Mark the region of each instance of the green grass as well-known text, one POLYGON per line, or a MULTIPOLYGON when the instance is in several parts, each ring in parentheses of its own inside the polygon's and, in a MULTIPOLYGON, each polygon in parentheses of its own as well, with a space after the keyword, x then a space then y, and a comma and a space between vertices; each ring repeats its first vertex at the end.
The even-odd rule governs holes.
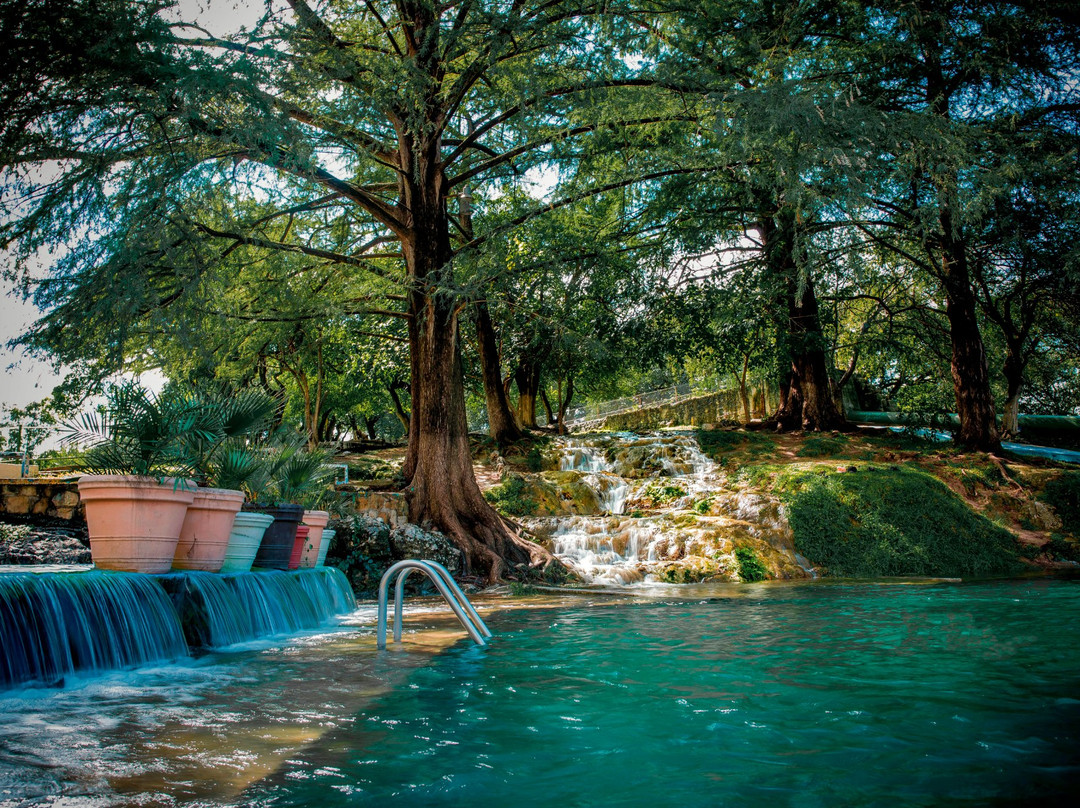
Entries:
POLYGON ((1014 573, 1019 570, 1017 544, 1009 532, 971 509, 943 483, 922 471, 894 467, 866 466, 860 472, 836 473, 824 469, 780 471, 774 485, 787 507, 797 550, 836 576, 873 577, 908 575, 943 576, 990 576, 1014 573))
POLYGON ((846 437, 830 435, 812 435, 805 438, 801 447, 797 452, 798 456, 812 458, 841 455, 849 448, 849 442, 846 437))

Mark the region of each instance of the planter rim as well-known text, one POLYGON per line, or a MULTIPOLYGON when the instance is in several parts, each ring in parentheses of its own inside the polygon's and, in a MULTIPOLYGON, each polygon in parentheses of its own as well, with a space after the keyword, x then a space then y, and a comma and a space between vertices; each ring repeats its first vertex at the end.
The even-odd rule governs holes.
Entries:
POLYGON ((159 478, 155 476, 141 475, 101 474, 86 474, 79 477, 78 485, 107 486, 111 484, 125 486, 134 484, 149 487, 159 487, 174 486, 179 490, 186 488, 193 492, 198 489, 196 481, 192 479, 187 479, 169 476, 159 478), (179 481, 183 485, 176 485, 179 481))
POLYGON ((244 499, 244 492, 237 490, 199 487, 195 493, 195 499, 193 507, 234 507, 238 510, 244 499))
POLYGON ((270 514, 247 511, 240 511, 236 516, 236 523, 245 523, 251 526, 269 525, 274 521, 274 517, 270 514))
POLYGON ((303 523, 313 527, 324 527, 329 523, 330 516, 329 512, 318 510, 305 510, 303 516, 303 523))

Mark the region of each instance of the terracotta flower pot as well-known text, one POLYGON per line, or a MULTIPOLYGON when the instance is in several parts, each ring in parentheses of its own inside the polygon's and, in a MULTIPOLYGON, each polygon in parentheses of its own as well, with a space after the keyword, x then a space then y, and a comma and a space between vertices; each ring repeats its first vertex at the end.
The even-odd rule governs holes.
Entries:
POLYGON ((330 529, 324 529, 322 536, 322 541, 320 546, 318 558, 315 567, 324 567, 328 550, 333 538, 336 534, 336 530, 330 529))
POLYGON ((170 571, 187 510, 195 496, 196 486, 195 481, 167 478, 160 483, 154 478, 124 475, 84 475, 78 482, 80 497, 85 506, 93 563, 100 569, 150 573, 163 573, 170 571))
POLYGON ((223 564, 235 518, 244 500, 244 492, 225 489, 199 488, 195 493, 194 499, 186 514, 173 562, 173 569, 218 572, 223 564))
POLYGON ((302 524, 298 526, 293 549, 290 558, 288 568, 290 570, 294 570, 299 568, 301 556, 307 543, 310 530, 309 526, 302 524))
POLYGON ((287 570, 295 542, 297 529, 303 515, 303 508, 299 505, 288 504, 275 507, 263 508, 254 508, 275 517, 273 523, 267 528, 255 559, 253 566, 262 568, 287 570))
POLYGON ((302 522, 310 528, 309 534, 300 558, 299 568, 310 568, 316 566, 323 539, 324 531, 331 515, 325 511, 306 510, 302 522))
POLYGON ((239 512, 235 517, 223 563, 220 569, 221 574, 249 572, 263 539, 266 529, 275 521, 271 514, 248 512, 239 512))

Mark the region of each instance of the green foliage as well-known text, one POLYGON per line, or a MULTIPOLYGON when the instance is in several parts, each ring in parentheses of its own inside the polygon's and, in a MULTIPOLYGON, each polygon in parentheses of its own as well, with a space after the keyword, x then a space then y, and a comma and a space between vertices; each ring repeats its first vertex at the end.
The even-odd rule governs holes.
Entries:
POLYGON ((1059 535, 1056 534, 1051 536, 1050 542, 1045 548, 1052 557, 1056 560, 1076 562, 1080 562, 1080 545, 1075 541, 1071 541, 1059 535))
POLYGON ((1080 471, 1066 471, 1046 485, 1042 497, 1055 511, 1062 521, 1064 530, 1075 536, 1080 536, 1080 471))
POLYGON ((538 473, 543 470, 543 454, 539 446, 533 446, 526 455, 526 466, 530 472, 538 473))
POLYGON ((523 516, 535 513, 539 503, 525 494, 526 484, 522 477, 510 474, 504 482, 485 492, 485 497, 497 510, 506 515, 515 516, 523 516))
POLYGON ((87 413, 62 427, 63 441, 67 444, 88 444, 89 448, 81 460, 84 469, 90 473, 121 474, 161 477, 168 475, 186 476, 192 472, 191 458, 185 450, 185 440, 192 439, 209 441, 215 438, 205 424, 199 407, 186 397, 153 394, 135 382, 126 382, 108 389, 104 411, 87 413))
POLYGON ((712 505, 713 500, 710 496, 697 502, 693 506, 693 510, 699 514, 703 515, 708 513, 712 505))
POLYGON ((752 548, 745 547, 735 549, 734 554, 738 564, 738 573, 743 582, 756 582, 765 580, 769 577, 767 569, 752 548))
POLYGON ((812 471, 789 471, 779 476, 776 488, 785 502, 798 551, 836 576, 872 577, 902 575, 989 576, 1017 572, 1017 545, 1010 533, 972 510, 940 481, 921 471, 870 466, 858 473, 835 473, 812 471))
POLYGON ((637 493, 636 498, 651 508, 658 508, 663 507, 687 495, 686 489, 680 486, 661 479, 652 479, 637 493))

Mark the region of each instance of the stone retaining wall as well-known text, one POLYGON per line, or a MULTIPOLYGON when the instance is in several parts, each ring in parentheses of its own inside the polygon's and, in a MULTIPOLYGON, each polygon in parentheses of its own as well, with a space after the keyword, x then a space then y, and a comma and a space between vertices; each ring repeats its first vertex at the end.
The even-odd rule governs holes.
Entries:
POLYGON ((350 502, 358 514, 378 519, 386 523, 392 528, 408 523, 408 505, 404 494, 395 492, 389 492, 360 490, 352 492, 340 492, 350 502))
MULTIPOLYGON (((736 390, 726 390, 673 403, 657 405, 610 416, 603 421, 602 428, 615 431, 633 431, 658 428, 665 426, 700 426, 727 421, 742 421, 742 403, 736 390)), ((762 389, 752 389, 750 395, 752 417, 759 418, 764 416, 770 403, 775 403, 776 393, 762 389)))
POLYGON ((84 510, 79 497, 76 481, 19 479, 4 481, 0 488, 0 514, 45 516, 66 520, 84 520, 84 510))

